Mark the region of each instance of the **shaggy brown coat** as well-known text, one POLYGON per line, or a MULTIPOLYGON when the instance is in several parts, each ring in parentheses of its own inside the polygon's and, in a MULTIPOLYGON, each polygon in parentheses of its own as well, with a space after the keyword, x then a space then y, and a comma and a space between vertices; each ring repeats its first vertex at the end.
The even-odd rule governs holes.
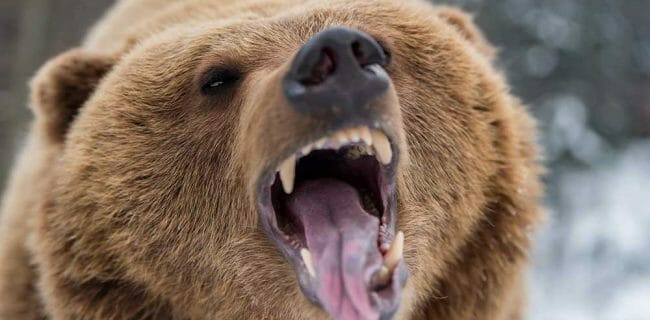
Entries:
POLYGON ((397 319, 520 319, 525 297, 522 282, 531 231, 539 217, 539 187, 532 121, 518 100, 511 96, 500 72, 493 67, 493 51, 465 13, 416 1, 182 0, 122 0, 98 23, 80 48, 63 54, 45 65, 33 80, 31 106, 35 116, 29 140, 15 166, 2 206, 0 228, 0 319, 326 319, 326 314, 303 297, 292 270, 261 229, 252 197, 252 183, 265 165, 278 158, 277 150, 296 141, 321 124, 301 118, 275 92, 292 56, 311 35, 330 26, 343 25, 361 29, 382 41, 393 52, 389 71, 400 108, 392 117, 402 152, 398 172, 398 229, 405 232, 405 260, 410 273, 397 319), (199 95, 196 85, 198 74, 215 65, 237 65, 247 74, 240 87, 222 98, 208 99, 199 95))

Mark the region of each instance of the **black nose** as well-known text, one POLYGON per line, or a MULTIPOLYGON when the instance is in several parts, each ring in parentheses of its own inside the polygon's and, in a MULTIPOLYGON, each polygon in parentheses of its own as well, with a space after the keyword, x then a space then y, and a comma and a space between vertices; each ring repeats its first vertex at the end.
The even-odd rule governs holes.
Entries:
POLYGON ((287 98, 294 108, 303 113, 315 116, 324 116, 328 115, 342 117, 362 116, 368 105, 373 99, 385 93, 388 89, 390 80, 383 68, 389 63, 387 57, 381 46, 369 35, 358 30, 344 27, 334 27, 320 32, 312 37, 298 52, 284 81, 284 92, 287 98))

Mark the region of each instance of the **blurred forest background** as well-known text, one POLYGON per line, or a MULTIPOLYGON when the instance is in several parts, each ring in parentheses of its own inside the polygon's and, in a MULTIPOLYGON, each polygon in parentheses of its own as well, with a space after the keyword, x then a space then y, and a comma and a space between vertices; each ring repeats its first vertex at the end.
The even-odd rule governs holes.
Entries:
MULTIPOLYGON (((499 63, 506 71, 514 92, 528 104, 540 123, 540 141, 545 147, 544 163, 550 168, 547 178, 548 219, 537 236, 530 279, 530 318, 538 320, 587 319, 650 320, 650 93, 650 0, 447 0, 435 2, 458 5, 474 13, 477 22, 491 41, 501 49, 499 63)), ((0 192, 4 186, 9 167, 25 135, 30 116, 26 107, 27 81, 42 63, 52 56, 78 44, 87 29, 113 1, 109 0, 0 0, 0 192)))

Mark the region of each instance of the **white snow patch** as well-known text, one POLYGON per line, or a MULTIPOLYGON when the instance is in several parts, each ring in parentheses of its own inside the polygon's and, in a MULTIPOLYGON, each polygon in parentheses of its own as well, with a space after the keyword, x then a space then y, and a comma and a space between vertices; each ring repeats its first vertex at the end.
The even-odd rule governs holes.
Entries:
POLYGON ((548 220, 538 236, 533 257, 533 269, 530 277, 531 295, 529 311, 530 320, 650 320, 650 140, 631 145, 606 164, 598 164, 591 168, 563 167, 558 168, 556 183, 548 187, 552 197, 548 220))

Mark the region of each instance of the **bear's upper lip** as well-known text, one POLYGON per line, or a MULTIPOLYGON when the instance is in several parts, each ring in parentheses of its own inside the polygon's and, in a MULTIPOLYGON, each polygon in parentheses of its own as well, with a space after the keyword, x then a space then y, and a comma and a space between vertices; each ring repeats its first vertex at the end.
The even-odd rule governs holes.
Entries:
POLYGON ((372 127, 361 125, 337 130, 289 150, 276 166, 266 170, 259 181, 257 199, 262 221, 271 238, 293 266, 305 295, 338 319, 377 319, 393 315, 399 304, 400 292, 406 280, 406 270, 402 257, 404 234, 395 232, 395 177, 399 150, 390 135, 378 125, 372 127))

